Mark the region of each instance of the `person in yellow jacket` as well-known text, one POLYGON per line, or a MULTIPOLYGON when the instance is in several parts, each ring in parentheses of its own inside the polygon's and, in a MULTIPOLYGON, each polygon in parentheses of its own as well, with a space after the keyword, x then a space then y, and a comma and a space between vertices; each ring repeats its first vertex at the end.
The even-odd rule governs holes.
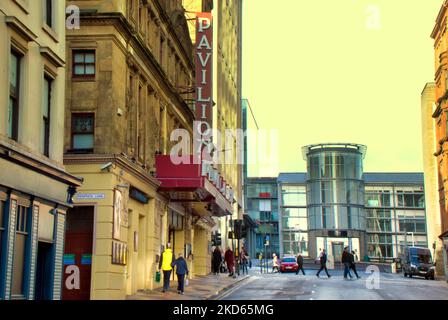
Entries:
POLYGON ((171 245, 169 242, 167 245, 167 249, 163 252, 160 258, 159 265, 159 270, 161 269, 163 272, 164 279, 163 290, 164 293, 168 291, 169 290, 170 282, 170 278, 172 270, 172 265, 174 261, 174 255, 171 249, 171 245))

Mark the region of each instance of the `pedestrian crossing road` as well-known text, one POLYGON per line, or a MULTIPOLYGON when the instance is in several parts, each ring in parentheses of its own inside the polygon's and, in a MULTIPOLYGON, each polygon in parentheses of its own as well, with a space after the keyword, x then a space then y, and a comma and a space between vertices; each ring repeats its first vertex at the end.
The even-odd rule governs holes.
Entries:
POLYGON ((294 273, 282 274, 262 274, 252 270, 250 278, 244 281, 238 286, 227 291, 220 296, 219 300, 448 300, 448 285, 445 281, 439 280, 434 281, 417 278, 406 278, 401 274, 379 273, 366 273, 360 272, 361 279, 345 280, 342 271, 330 270, 331 278, 322 275, 317 279, 315 270, 309 270, 306 276, 294 273))

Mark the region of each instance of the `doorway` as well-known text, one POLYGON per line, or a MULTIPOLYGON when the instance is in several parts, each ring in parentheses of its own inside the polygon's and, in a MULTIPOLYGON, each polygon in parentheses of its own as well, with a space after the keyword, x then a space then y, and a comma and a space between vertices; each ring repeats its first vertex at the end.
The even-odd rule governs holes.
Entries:
POLYGON ((334 260, 334 262, 336 262, 340 263, 342 259, 342 255, 344 246, 344 243, 342 242, 332 242, 332 248, 334 260))
POLYGON ((63 267, 64 272, 63 287, 63 300, 89 300, 91 288, 91 268, 93 248, 94 212, 94 206, 79 206, 67 211, 67 221, 63 267))
POLYGON ((52 291, 51 287, 52 271, 53 243, 41 242, 40 240, 38 243, 37 259, 36 272, 35 297, 35 300, 50 300, 52 291))

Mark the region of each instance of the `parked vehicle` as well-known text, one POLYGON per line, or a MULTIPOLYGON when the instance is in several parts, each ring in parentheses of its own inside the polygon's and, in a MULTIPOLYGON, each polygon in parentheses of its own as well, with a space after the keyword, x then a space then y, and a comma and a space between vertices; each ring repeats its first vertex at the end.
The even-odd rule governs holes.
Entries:
POLYGON ((286 256, 288 257, 284 257, 281 261, 280 267, 280 271, 281 273, 286 272, 297 272, 298 268, 298 265, 295 257, 293 256, 286 256))
POLYGON ((429 248, 413 247, 403 247, 401 257, 401 263, 403 272, 405 277, 410 276, 408 277, 417 276, 423 277, 426 279, 430 279, 434 280, 435 272, 435 266, 432 260, 431 252, 429 248))

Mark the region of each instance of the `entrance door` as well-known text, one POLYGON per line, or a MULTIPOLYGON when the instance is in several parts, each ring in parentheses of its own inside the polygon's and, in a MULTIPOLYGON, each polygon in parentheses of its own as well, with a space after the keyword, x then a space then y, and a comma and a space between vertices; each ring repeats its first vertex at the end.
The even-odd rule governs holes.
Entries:
POLYGON ((333 252, 334 262, 341 262, 342 258, 342 256, 344 244, 343 242, 332 242, 332 248, 333 252))
POLYGON ((65 242, 64 261, 63 300, 90 300, 91 278, 91 270, 93 239, 94 207, 88 206, 80 206, 69 210, 67 213, 67 222, 65 242))
POLYGON ((36 273, 35 298, 37 300, 50 300, 51 298, 50 294, 52 293, 51 286, 51 278, 52 280, 51 268, 52 256, 53 244, 39 241, 38 244, 37 260, 36 273))

